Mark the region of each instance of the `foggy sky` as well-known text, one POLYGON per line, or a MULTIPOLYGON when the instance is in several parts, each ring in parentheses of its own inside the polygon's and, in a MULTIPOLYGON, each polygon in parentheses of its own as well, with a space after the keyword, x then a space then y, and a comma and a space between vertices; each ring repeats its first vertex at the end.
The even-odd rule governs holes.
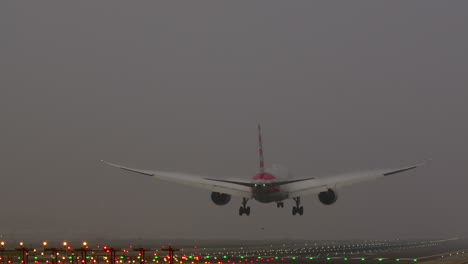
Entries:
POLYGON ((467 236, 467 163, 468 33, 467 2, 461 1, 244 1, 74 1, 1 1, 0 6, 0 113, 1 207, 0 234, 9 239, 172 238, 218 239, 356 239, 442 237, 467 236), (278 163, 288 167, 299 177, 323 177, 343 172, 410 165, 432 158, 428 165, 407 173, 338 190, 340 199, 332 206, 321 205, 316 196, 303 197, 304 217, 291 216, 292 201, 286 201, 284 209, 250 200, 251 217, 238 217, 241 198, 234 198, 222 208, 213 204, 208 191, 162 182, 102 165, 100 159, 139 168, 183 171, 214 177, 250 179, 257 171, 256 125, 259 121, 263 125, 265 161, 267 165, 278 163))

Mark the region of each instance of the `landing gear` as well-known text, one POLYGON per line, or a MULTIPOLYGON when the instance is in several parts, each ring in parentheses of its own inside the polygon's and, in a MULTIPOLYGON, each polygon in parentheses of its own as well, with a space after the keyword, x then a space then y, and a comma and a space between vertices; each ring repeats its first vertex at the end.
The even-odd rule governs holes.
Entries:
POLYGON ((292 214, 294 215, 298 214, 302 216, 303 214, 304 209, 301 205, 300 207, 300 197, 296 197, 292 199, 296 202, 296 206, 294 206, 292 210, 292 214))
POLYGON ((239 214, 241 217, 244 213, 245 214, 248 216, 250 215, 250 207, 248 206, 246 206, 246 204, 249 199, 247 198, 243 198, 242 205, 239 209, 239 214))
POLYGON ((284 207, 284 203, 282 202, 277 202, 277 208, 283 208, 284 207))

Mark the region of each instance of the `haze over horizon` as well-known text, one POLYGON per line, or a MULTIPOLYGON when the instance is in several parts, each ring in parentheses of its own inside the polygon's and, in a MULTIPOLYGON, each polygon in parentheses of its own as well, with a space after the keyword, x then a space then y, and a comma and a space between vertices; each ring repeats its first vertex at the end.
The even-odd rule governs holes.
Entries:
POLYGON ((467 237, 467 161, 468 65, 467 2, 417 1, 288 2, 280 1, 230 2, 200 1, 192 2, 62 1, 5 1, 0 4, 0 119, 2 126, 0 141, 2 217, 0 221, 0 234, 11 239, 144 239, 159 238, 216 239, 377 239, 443 237, 467 237), (399 167, 433 159, 426 166, 377 181, 360 184, 338 190, 338 201, 332 206, 321 205, 316 196, 303 196, 304 216, 291 216, 292 200, 285 201, 285 208, 249 201, 252 212, 248 218, 237 215, 242 199, 234 197, 227 206, 215 206, 210 199, 210 192, 155 180, 102 165, 101 159, 132 167, 186 172, 220 178, 250 179, 258 170, 256 123, 262 124, 266 166, 278 163, 290 168, 298 178, 317 177, 370 169, 399 167))

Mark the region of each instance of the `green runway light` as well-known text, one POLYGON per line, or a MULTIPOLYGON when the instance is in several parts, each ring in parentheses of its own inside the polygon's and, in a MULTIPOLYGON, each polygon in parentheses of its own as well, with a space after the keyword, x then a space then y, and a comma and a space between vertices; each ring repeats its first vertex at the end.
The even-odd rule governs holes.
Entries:
POLYGON ((210 256, 208 255, 204 258, 209 259, 210 259, 210 256))
POLYGON ((347 259, 349 258, 344 258, 345 261, 349 260, 347 259))
POLYGON ((331 260, 331 258, 329 257, 327 257, 327 260, 331 260))
POLYGON ((413 259, 414 262, 418 261, 416 260, 418 259, 413 259))
POLYGON ((20 258, 22 257, 18 257, 18 260, 22 259, 20 258))
POLYGON ((258 255, 258 259, 261 259, 260 255, 259 257, 258 255))
POLYGON ((381 258, 377 259, 380 261, 383 261, 383 259, 381 258))
POLYGON ((365 261, 365 258, 361 258, 362 261, 365 261))
POLYGON ((313 257, 309 257, 310 260, 313 260, 313 257))
POLYGON ((226 257, 228 256, 223 256, 224 259, 228 258, 226 257))
POLYGON ((242 259, 244 259, 244 256, 239 257, 242 259))
POLYGON ((400 259, 396 259, 396 261, 400 261, 400 259))
POLYGON ((155 259, 159 259, 159 256, 154 256, 155 259))
POLYGON ((276 255, 275 259, 279 259, 278 255, 277 257, 276 255))
POLYGON ((90 257, 88 256, 86 256, 86 259, 90 259, 90 257))
POLYGON ((70 256, 69 255, 68 259, 72 259, 74 257, 70 256))
POLYGON ((39 258, 36 256, 33 258, 36 260, 39 258))
POLYGON ((120 256, 120 259, 124 259, 124 256, 120 256))

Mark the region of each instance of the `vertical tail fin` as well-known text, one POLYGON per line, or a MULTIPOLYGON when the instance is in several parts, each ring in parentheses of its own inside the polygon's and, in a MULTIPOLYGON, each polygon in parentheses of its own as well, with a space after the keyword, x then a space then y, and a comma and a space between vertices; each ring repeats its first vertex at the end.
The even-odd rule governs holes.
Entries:
POLYGON ((259 147, 258 145, 259 157, 259 173, 263 174, 264 172, 264 165, 263 148, 262 144, 261 127, 259 123, 258 126, 258 139, 259 147))

